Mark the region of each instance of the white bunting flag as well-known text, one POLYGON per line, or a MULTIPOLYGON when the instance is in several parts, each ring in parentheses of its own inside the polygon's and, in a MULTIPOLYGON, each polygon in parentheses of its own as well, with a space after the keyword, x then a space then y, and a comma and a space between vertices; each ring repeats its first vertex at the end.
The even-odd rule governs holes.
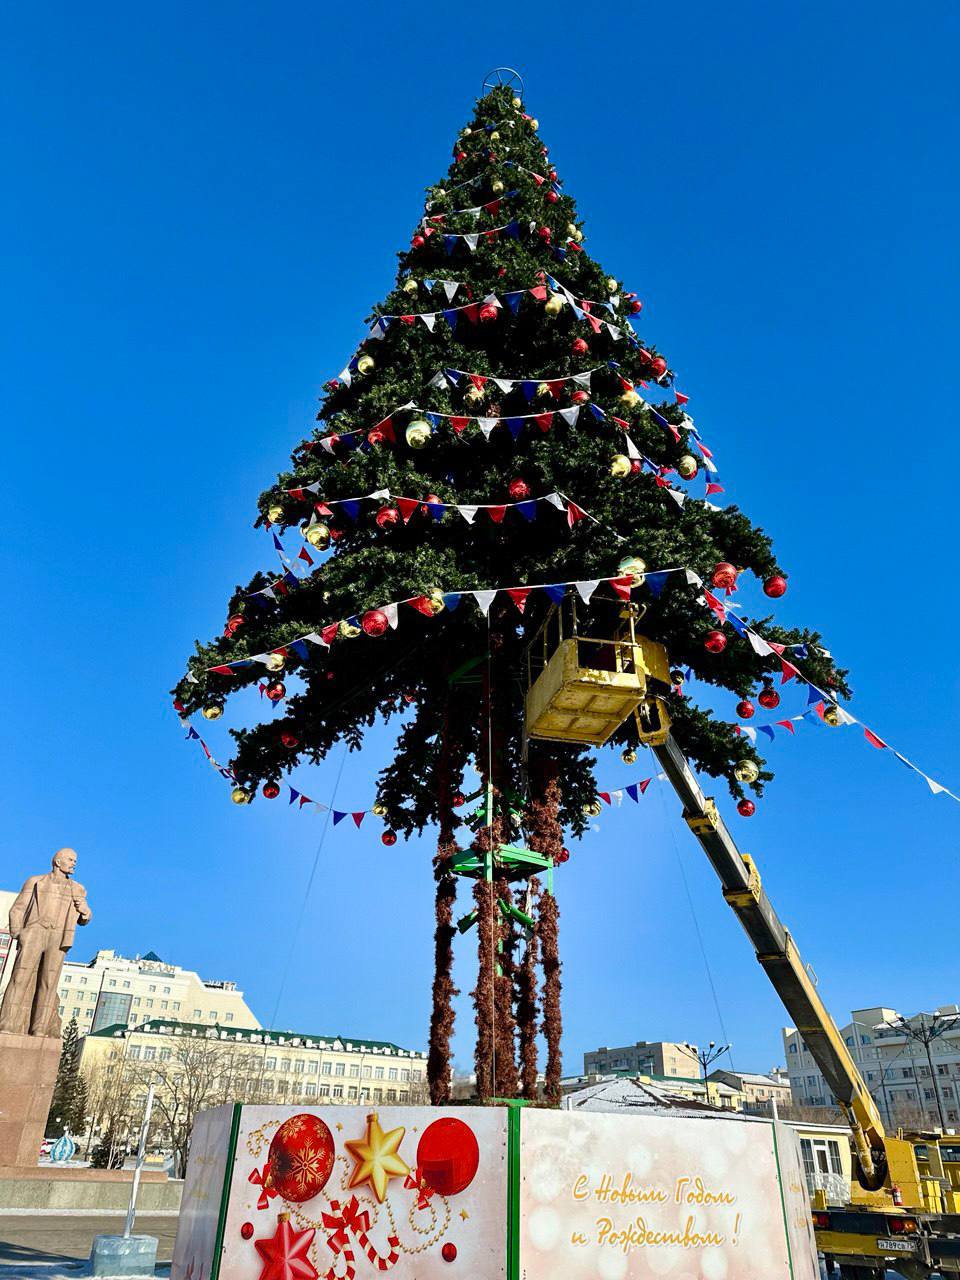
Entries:
POLYGON ((445 280, 441 282, 448 301, 452 301, 459 287, 459 282, 453 281, 445 280))
POLYGON ((398 624, 398 606, 395 602, 382 606, 381 611, 386 615, 390 629, 396 629, 398 624))
POLYGON ((775 652, 773 648, 761 637, 751 630, 747 628, 747 639, 754 651, 760 656, 766 656, 775 652))
POLYGON ((740 730, 741 734, 745 735, 752 743, 756 743, 757 737, 757 729, 750 727, 741 725, 740 730))
POLYGON ((668 486, 665 491, 677 504, 678 506, 682 507, 687 499, 687 494, 684 492, 678 491, 668 486))
POLYGON ((589 388, 591 384, 592 373, 588 372, 583 374, 574 375, 572 379, 575 382, 584 387, 589 388))
POLYGON ((544 500, 548 502, 559 510, 563 511, 566 509, 566 505, 560 495, 555 492, 544 496, 544 500))
POLYGON ((479 507, 475 505, 467 505, 457 504, 456 509, 468 524, 472 524, 476 517, 479 507))
POLYGON ((479 233, 470 233, 462 236, 471 252, 476 250, 479 239, 479 233))
POLYGON ((685 569, 684 571, 687 584, 700 588, 703 584, 701 577, 694 571, 690 569, 685 569))
POLYGON ((640 459, 642 456, 640 452, 630 436, 624 432, 624 439, 626 444, 627 456, 632 460, 640 459))
POLYGON ((487 616, 490 607, 497 593, 496 590, 481 590, 468 593, 473 595, 484 616, 487 616))
POLYGON ((498 423, 499 419, 495 418, 485 417, 476 419, 479 427, 485 438, 488 440, 491 432, 498 423))
POLYGON ((345 385, 349 387, 352 381, 352 374, 349 368, 344 368, 337 377, 345 385))
POLYGON ((559 414, 569 426, 574 426, 578 419, 580 411, 580 406, 576 405, 574 406, 558 410, 559 414))
POLYGON ((615 340, 619 340, 622 335, 622 331, 617 327, 607 322, 606 326, 610 334, 615 340))
POLYGON ((514 384, 513 380, 493 377, 492 380, 501 392, 506 393, 512 391, 514 384))
POLYGON ((420 317, 430 333, 433 333, 437 317, 436 313, 422 313, 420 317))
POLYGON ((441 370, 429 381, 428 386, 432 388, 441 388, 445 386, 447 380, 445 371, 441 370))
POLYGON ((591 581, 579 581, 574 584, 581 597, 588 604, 599 585, 599 580, 593 580, 591 581))

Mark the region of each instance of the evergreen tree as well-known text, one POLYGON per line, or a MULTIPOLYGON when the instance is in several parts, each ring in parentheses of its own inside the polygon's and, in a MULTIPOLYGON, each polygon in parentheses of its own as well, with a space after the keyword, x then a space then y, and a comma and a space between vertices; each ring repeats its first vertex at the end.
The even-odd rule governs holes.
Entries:
MULTIPOLYGON (((510 950, 516 919, 507 881, 531 874, 506 868, 498 853, 521 825, 528 848, 562 861, 562 826, 580 834, 596 797, 595 751, 583 745, 524 739, 525 648, 565 590, 499 593, 477 606, 467 593, 481 589, 601 582, 579 593, 579 627, 586 635, 611 635, 626 596, 643 615, 642 632, 665 646, 673 666, 745 699, 779 666, 733 638, 719 653, 704 647, 709 633, 722 628, 704 604, 697 581, 682 571, 661 579, 623 561, 640 557, 650 571, 681 567, 709 581, 720 562, 753 572, 776 595, 783 584, 769 538, 739 510, 686 497, 672 471, 687 479, 712 464, 679 397, 668 396, 673 376, 666 359, 631 327, 640 309, 634 295, 584 251, 581 219, 513 90, 500 85, 481 98, 469 127, 458 136, 448 176, 428 190, 426 212, 400 262, 395 287, 373 311, 370 334, 341 376, 327 385, 316 432, 293 450, 291 466, 260 496, 259 519, 281 547, 285 531, 305 537, 297 558, 309 573, 259 574, 231 595, 224 635, 199 646, 174 694, 180 714, 216 718, 230 692, 258 684, 275 706, 272 719, 235 733, 234 799, 278 794, 280 780, 299 761, 320 761, 340 739, 356 749, 377 717, 401 720, 395 755, 379 777, 377 805, 392 832, 408 833, 438 823, 436 980, 431 1028, 431 1084, 435 1102, 448 1097, 453 986, 448 976, 454 933, 451 880, 458 845, 472 841, 494 890, 476 889, 481 969, 477 990, 480 1093, 514 1091, 513 1006, 521 1008, 521 1076, 531 1090, 532 1010, 545 1010, 549 1093, 558 1091, 560 1021, 556 899, 535 886, 546 987, 539 1001, 531 997, 529 963, 513 963, 514 990, 495 954, 510 950), (463 770, 473 759, 488 789, 470 834, 456 831, 463 770)), ((664 691, 677 743, 703 771, 726 780, 735 798, 746 794, 735 771, 746 757, 756 764, 755 793, 772 777, 759 753, 726 722, 676 687, 664 691)), ((807 644, 806 671, 818 685, 848 691, 813 631, 786 629, 765 618, 754 622, 775 645, 807 644)), ((638 744, 635 722, 628 718, 611 740, 628 751, 638 744)))
POLYGON ((52 1098, 44 1136, 58 1139, 65 1131, 75 1135, 82 1133, 86 1125, 86 1085, 80 1070, 81 1046, 77 1021, 72 1017, 64 1031, 57 1077, 52 1098))

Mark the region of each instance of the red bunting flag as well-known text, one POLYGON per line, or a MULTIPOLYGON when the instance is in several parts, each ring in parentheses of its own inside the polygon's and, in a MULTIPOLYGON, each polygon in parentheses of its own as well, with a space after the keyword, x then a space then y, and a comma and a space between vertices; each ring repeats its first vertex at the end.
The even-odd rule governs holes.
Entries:
POLYGON ((406 325, 411 326, 415 323, 416 316, 413 314, 400 315, 401 322, 406 325))
POLYGON ((784 658, 781 658, 782 672, 781 684, 785 684, 798 675, 799 671, 794 665, 784 658))
POLYGON ((420 612, 425 616, 431 618, 435 615, 432 602, 427 596, 420 596, 407 601, 410 606, 420 612))
POLYGON ((291 497, 298 501, 301 501, 305 500, 305 494, 302 488, 294 488, 289 491, 291 497))
POLYGON ((529 291, 530 295, 540 302, 545 301, 547 296, 547 288, 543 285, 533 287, 529 291))
POLYGON ((527 587, 525 588, 516 588, 508 589, 508 594, 520 612, 524 614, 527 597, 530 595, 531 588, 527 587))
POLYGON ((555 398, 559 399, 564 392, 565 379, 555 379, 547 382, 551 395, 555 398))
POLYGON ((632 576, 627 575, 617 578, 611 579, 610 584, 617 595, 624 600, 629 601, 633 582, 632 576))
POLYGON ((211 668, 210 671, 220 674, 229 675, 233 674, 232 668, 228 665, 219 665, 211 668))
POLYGON ((534 173, 530 170, 530 175, 534 180, 537 186, 542 186, 545 180, 544 176, 534 173))
POLYGON ((317 514, 323 516, 332 516, 333 514, 332 510, 324 503, 322 501, 315 503, 314 508, 317 514))
POLYGON ((605 792, 598 792, 599 798, 603 800, 607 805, 611 805, 611 797, 609 793, 605 792))
POLYGON ((499 524, 504 520, 506 509, 506 505, 493 505, 486 508, 491 519, 495 524, 499 524))
POLYGON ((499 238, 500 228, 487 230, 483 233, 487 242, 494 242, 499 238))
POLYGON ((643 795, 650 784, 652 780, 651 778, 647 778, 638 784, 640 793, 643 795))
POLYGON ((568 527, 572 528, 578 521, 586 516, 585 511, 568 499, 567 506, 568 527))
POLYGON ((383 434, 384 438, 392 443, 396 443, 396 438, 391 417, 389 416, 377 424, 376 428, 383 434))
POLYGON ((697 446, 702 454, 708 458, 713 459, 713 452, 705 445, 699 441, 697 446))
POLYGON ((535 421, 542 432, 546 432, 551 428, 553 421, 555 415, 551 412, 546 412, 535 416, 535 421))
POLYGON ((456 433, 459 434, 468 426, 470 420, 469 417, 461 416, 451 416, 450 421, 451 425, 456 433))
POLYGON ((360 828, 361 825, 365 816, 366 811, 361 811, 357 812, 353 812, 351 816, 357 828, 360 828))
POLYGON ((782 643, 770 641, 767 641, 769 647, 781 657, 785 651, 786 645, 782 643))
POLYGON ((775 722, 777 725, 784 728, 793 734, 795 733, 795 726, 791 720, 782 720, 775 722))
POLYGON ((338 632, 339 624, 335 622, 321 629, 320 635, 322 643, 329 647, 338 632))
POLYGON ((470 374, 469 377, 474 386, 479 390, 483 388, 487 380, 487 376, 476 374, 470 374))
POLYGON ((420 505, 418 501, 408 498, 396 498, 396 505, 402 516, 405 524, 407 523, 414 512, 420 505))
POLYGON ((706 486, 706 494, 707 496, 718 493, 725 492, 722 486, 713 482, 708 482, 706 486))
POLYGON ((621 383, 622 389, 626 391, 633 390, 633 383, 621 375, 617 375, 621 383))
POLYGON ((864 726, 864 736, 869 743, 879 749, 885 749, 888 745, 868 728, 864 726))
POLYGON ((313 558, 310 556, 305 547, 299 551, 297 558, 306 562, 308 565, 313 566, 314 562, 313 558))
POLYGON ((309 798, 304 795, 299 796, 299 808, 303 808, 307 804, 315 803, 309 798))
POLYGON ((473 324, 477 324, 478 320, 479 304, 475 303, 471 303, 461 309, 462 314, 473 324))

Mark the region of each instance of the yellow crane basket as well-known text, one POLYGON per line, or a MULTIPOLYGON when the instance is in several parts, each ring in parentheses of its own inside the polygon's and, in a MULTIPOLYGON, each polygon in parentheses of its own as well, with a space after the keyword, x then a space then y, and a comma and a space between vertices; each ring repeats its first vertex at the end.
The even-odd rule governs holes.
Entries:
POLYGON ((636 716, 639 739, 654 746, 663 743, 670 732, 670 719, 662 697, 670 687, 669 664, 664 646, 636 634, 637 607, 631 605, 622 610, 612 635, 599 636, 579 634, 576 597, 571 597, 560 605, 552 605, 543 624, 527 647, 526 731, 529 737, 603 746, 631 714, 636 716))

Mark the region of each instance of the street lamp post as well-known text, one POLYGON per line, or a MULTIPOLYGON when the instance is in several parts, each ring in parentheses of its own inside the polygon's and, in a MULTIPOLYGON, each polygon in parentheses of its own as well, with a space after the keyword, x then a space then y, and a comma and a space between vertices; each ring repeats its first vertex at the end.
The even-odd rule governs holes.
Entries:
POLYGON ((708 1047, 704 1049, 697 1049, 685 1041, 680 1047, 699 1062, 703 1080, 706 1086, 709 1067, 718 1059, 731 1048, 730 1044, 717 1046, 715 1041, 710 1041, 708 1047))
MULTIPOLYGON (((931 1049, 932 1043, 942 1037, 949 1030, 957 1027, 960 1020, 960 1015, 935 1013, 928 1015, 921 1012, 915 1021, 910 1021, 901 1015, 891 1022, 880 1024, 882 1027, 899 1032, 914 1042, 923 1046, 927 1060, 939 1117, 941 1130, 945 1130, 946 1124, 931 1049)), ((918 1097, 919 1102, 920 1086, 917 1081, 918 1097)))

